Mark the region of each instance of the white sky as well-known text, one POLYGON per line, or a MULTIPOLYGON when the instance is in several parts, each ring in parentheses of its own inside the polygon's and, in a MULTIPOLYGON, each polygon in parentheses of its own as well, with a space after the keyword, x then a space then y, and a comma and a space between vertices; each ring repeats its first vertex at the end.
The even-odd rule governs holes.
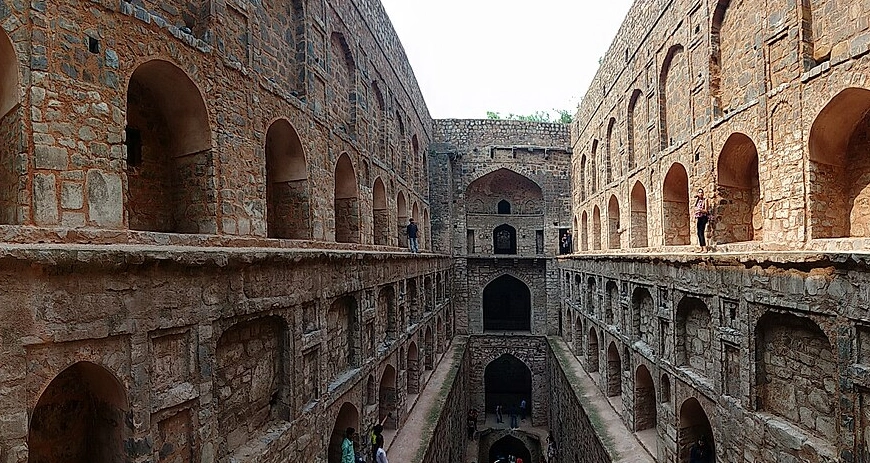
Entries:
POLYGON ((599 58, 605 54, 631 4, 631 0, 539 0, 522 2, 515 0, 381 0, 406 51, 432 116, 436 118, 485 118, 487 110, 526 115, 542 110, 567 109, 573 114, 596 72, 599 58))

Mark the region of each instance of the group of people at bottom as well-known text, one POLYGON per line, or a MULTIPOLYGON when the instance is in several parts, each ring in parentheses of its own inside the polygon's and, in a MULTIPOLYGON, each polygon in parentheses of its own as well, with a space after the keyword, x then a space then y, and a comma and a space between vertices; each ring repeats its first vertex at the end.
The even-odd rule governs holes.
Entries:
MULTIPOLYGON (((341 452, 341 463, 365 463, 367 459, 360 453, 356 452, 354 441, 355 439, 356 431, 352 426, 346 429, 344 441, 342 441, 341 452)), ((388 463, 388 461, 384 447, 383 426, 380 424, 375 424, 370 435, 371 453, 373 463, 388 463)))

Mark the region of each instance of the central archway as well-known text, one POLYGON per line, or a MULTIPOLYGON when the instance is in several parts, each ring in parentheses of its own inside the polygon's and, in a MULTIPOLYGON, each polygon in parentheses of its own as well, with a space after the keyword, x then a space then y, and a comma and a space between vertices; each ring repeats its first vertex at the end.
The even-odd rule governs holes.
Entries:
POLYGON ((484 331, 531 331, 531 294, 527 284, 510 275, 502 275, 491 282, 483 290, 483 313, 484 331))
POLYGON ((510 461, 509 457, 522 458, 522 462, 531 462, 531 453, 522 441, 512 436, 505 436, 494 443, 490 448, 488 462, 506 463, 510 461))
POLYGON ((486 366, 484 374, 485 404, 486 412, 494 413, 497 405, 502 405, 505 415, 509 414, 512 408, 519 414, 519 407, 522 400, 527 402, 526 416, 531 416, 532 398, 532 373, 526 364, 512 355, 504 354, 490 363, 486 366))

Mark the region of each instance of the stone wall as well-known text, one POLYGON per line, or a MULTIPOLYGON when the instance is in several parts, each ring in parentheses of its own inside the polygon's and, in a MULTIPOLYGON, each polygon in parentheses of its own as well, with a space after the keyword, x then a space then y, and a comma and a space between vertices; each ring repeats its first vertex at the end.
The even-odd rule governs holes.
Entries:
POLYGON ((460 359, 448 378, 450 380, 442 386, 439 411, 431 435, 423 435, 419 437, 428 443, 421 461, 423 463, 438 463, 448 461, 464 461, 466 456, 466 422, 458 417, 467 416, 471 405, 469 399, 470 390, 469 379, 469 371, 471 367, 472 352, 465 340, 458 340, 464 344, 459 344, 456 351, 460 359))
POLYGON ((74 441, 87 435, 72 426, 67 434, 51 431, 58 420, 71 420, 78 404, 106 402, 92 411, 82 409, 82 416, 95 416, 90 441, 117 442, 128 461, 227 461, 231 456, 238 461, 326 460, 327 430, 333 428, 339 409, 347 402, 359 411, 356 427, 367 431, 378 418, 378 407, 366 407, 366 378, 380 378, 393 368, 393 412, 399 426, 406 420, 407 373, 406 354, 412 343, 422 356, 432 356, 450 340, 443 322, 452 311, 449 295, 415 295, 434 302, 413 322, 408 315, 408 281, 448 277, 450 260, 384 253, 367 256, 344 251, 269 250, 258 248, 87 246, 33 247, 4 245, 0 251, 0 262, 6 285, 0 299, 11 317, 0 343, 6 368, 0 378, 6 393, 0 404, 7 425, 0 427, 0 448, 9 461, 28 461, 27 442, 40 449, 48 435, 74 441), (330 306, 342 306, 349 325, 373 324, 371 334, 354 328, 336 333, 348 346, 342 359, 332 362, 334 327, 329 320, 330 306), (379 304, 388 302, 397 307, 392 321, 377 316, 379 304), (398 287, 391 302, 375 297, 381 287, 398 287), (127 417, 110 426, 100 425, 117 413, 127 417), (401 327, 391 340, 384 342, 389 325, 401 327), (73 372, 80 389, 63 386, 73 372), (377 347, 363 356, 358 346, 371 344, 377 347), (30 412, 42 417, 42 424, 27 421, 30 412))
POLYGON ((857 241, 821 241, 828 238, 864 237, 867 217, 861 196, 869 183, 864 160, 853 151, 866 138, 870 67, 866 27, 851 19, 866 16, 867 6, 812 2, 805 4, 783 2, 638 2, 631 8, 591 84, 572 124, 572 205, 576 231, 587 230, 587 240, 577 250, 596 249, 590 243, 599 241, 606 247, 608 232, 603 216, 598 236, 593 236, 593 209, 605 212, 613 194, 619 203, 620 223, 630 227, 620 238, 621 249, 697 244, 695 233, 687 233, 689 212, 686 204, 673 202, 673 188, 692 198, 699 187, 705 190, 717 217, 709 233, 713 243, 728 249, 774 249, 776 245, 816 249, 852 249, 857 241), (645 189, 646 224, 636 223, 629 207, 637 184, 645 189), (669 179, 673 166, 686 171, 687 180, 676 185, 669 179), (854 168, 852 176, 841 169, 844 164, 854 168), (642 232, 647 239, 635 239, 642 232))
POLYGON ((590 371, 601 365, 593 377, 604 395, 615 395, 627 428, 638 431, 646 428, 654 412, 658 458, 662 461, 684 461, 692 439, 707 438, 721 461, 779 461, 784 458, 819 461, 858 461, 866 452, 866 420, 862 421, 861 392, 868 387, 861 355, 856 350, 868 320, 864 309, 867 296, 858 289, 867 284, 867 262, 843 254, 757 253, 740 257, 703 257, 656 254, 634 257, 577 258, 560 261, 564 318, 574 321, 570 331, 563 330, 563 337, 572 343, 572 351, 590 371), (625 327, 606 321, 601 306, 607 302, 607 286, 618 288, 616 301, 632 325, 625 327), (623 371, 604 371, 617 357, 623 371), (622 387, 607 393, 617 374, 622 387))

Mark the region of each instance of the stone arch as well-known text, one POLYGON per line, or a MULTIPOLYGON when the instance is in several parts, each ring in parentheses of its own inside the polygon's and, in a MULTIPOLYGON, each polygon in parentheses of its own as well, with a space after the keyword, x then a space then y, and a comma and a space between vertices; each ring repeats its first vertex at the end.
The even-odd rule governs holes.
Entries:
MULTIPOLYGON (((636 155, 637 146, 643 146, 643 142, 638 145, 638 141, 643 141, 645 132, 643 128, 643 124, 637 124, 637 105, 642 93, 640 89, 635 89, 630 96, 627 115, 627 128, 626 132, 627 138, 628 169, 631 170, 636 167, 636 155)), ((640 113, 643 114, 642 107, 640 113)))
POLYGON ((804 429, 828 439, 837 435, 838 428, 837 419, 837 355, 828 337, 813 320, 787 313, 766 312, 758 321, 755 329, 756 399, 759 411, 767 412, 787 420, 804 429), (812 367, 805 366, 810 358, 812 367))
POLYGON ((664 59, 659 80, 660 140, 660 149, 664 150, 679 141, 681 137, 685 136, 685 132, 680 124, 684 124, 685 115, 688 111, 688 89, 683 78, 687 77, 686 67, 682 45, 677 44, 670 47, 664 59))
POLYGON ((618 286, 616 282, 612 280, 608 280, 605 284, 605 318, 605 323, 609 325, 615 325, 618 329, 621 324, 621 315, 618 286))
POLYGON ((642 248, 648 246, 647 196, 646 189, 640 181, 636 181, 631 191, 630 204, 630 242, 629 246, 633 248, 642 248))
POLYGON ((334 177, 335 181, 334 198, 335 230, 335 241, 343 243, 360 243, 360 227, 361 221, 359 203, 359 193, 355 170, 350 158, 347 153, 342 153, 336 164, 334 177))
POLYGON ((596 204, 593 209, 592 222, 592 250, 601 250, 601 215, 599 207, 596 204))
POLYGON ((378 402, 378 422, 383 423, 384 429, 397 429, 398 421, 398 399, 396 385, 396 370, 393 365, 387 364, 383 372, 379 383, 378 402))
POLYGON ((434 340, 432 331, 431 326, 427 326, 425 330, 424 339, 424 352, 425 370, 434 370, 434 340))
POLYGON ((415 221, 419 222, 420 220, 420 216, 418 204, 416 201, 413 201, 412 206, 412 213, 411 217, 414 218, 415 221))
POLYGON ((341 445, 347 429, 352 428, 358 433, 360 432, 359 425, 359 413, 356 407, 349 402, 344 402, 341 406, 334 425, 330 438, 328 449, 328 463, 341 463, 341 445))
POLYGON ((385 331, 385 339, 390 342, 397 339, 396 298, 394 289, 392 285, 388 285, 380 289, 378 300, 378 316, 381 325, 385 331))
POLYGON ((596 281, 594 276, 589 276, 587 280, 587 289, 586 293, 587 297, 587 312, 591 315, 596 316, 595 304, 597 296, 596 293, 596 281))
POLYGON ((608 397, 618 396, 622 394, 622 361, 615 342, 611 342, 608 347, 607 354, 607 377, 606 390, 605 392, 608 397))
POLYGON ((377 392, 375 379, 373 374, 370 374, 367 379, 366 387, 365 400, 365 405, 373 405, 377 403, 377 392))
POLYGON ((126 460, 125 442, 131 432, 128 416, 130 409, 124 386, 113 373, 101 365, 84 361, 72 364, 54 377, 41 394, 30 417, 27 440, 28 461, 35 462, 94 463, 111 463, 126 460))
POLYGON ((518 214, 542 214, 543 195, 541 187, 538 183, 526 176, 506 168, 500 168, 479 177, 470 183, 466 189, 467 213, 486 214, 500 213, 500 201, 508 202, 511 206, 509 213, 518 214))
POLYGON ((375 179, 373 187, 373 219, 374 243, 380 245, 385 245, 389 244, 390 235, 389 228, 389 212, 386 197, 386 188, 381 178, 379 177, 375 179))
POLYGON ((348 369, 358 365, 360 358, 359 323, 357 313, 357 301, 352 295, 346 295, 335 300, 330 306, 327 312, 327 346, 328 364, 330 368, 328 378, 332 379, 348 369))
POLYGON ((439 354, 443 353, 443 348, 444 342, 443 344, 444 334, 444 324, 442 318, 439 316, 436 321, 436 352, 439 354))
POLYGON ((527 414, 531 417, 532 399, 532 373, 530 368, 521 360, 510 354, 504 354, 486 364, 484 372, 485 411, 494 412, 497 405, 501 405, 508 410, 512 407, 518 407, 522 399, 527 401, 527 414))
POLYGON ((615 179, 614 170, 617 170, 617 177, 619 174, 618 159, 614 161, 614 154, 615 149, 613 145, 613 134, 616 122, 615 118, 611 117, 608 122, 606 136, 605 171, 606 169, 606 183, 609 184, 615 179), (614 169, 614 164, 617 164, 616 169, 614 169))
POLYGON ((706 412, 696 398, 690 397, 683 402, 680 408, 679 419, 678 439, 679 459, 679 463, 689 463, 689 459, 691 446, 700 440, 704 441, 710 455, 715 456, 715 443, 711 425, 706 412))
POLYGON ((823 108, 812 124, 809 137, 810 182, 808 186, 809 192, 811 238, 870 237, 870 160, 866 155, 870 143, 870 90, 855 87, 842 90, 823 108))
POLYGON ((586 368, 588 372, 599 372, 599 341, 597 333, 594 327, 590 327, 587 344, 586 355, 586 368))
POLYGON ((611 195, 608 202, 608 208, 607 212, 608 222, 608 249, 620 249, 620 211, 619 202, 615 195, 611 195))
POLYGON ((676 320, 676 362, 678 366, 688 367, 703 375, 712 370, 713 366, 713 343, 714 329, 710 312, 706 304, 700 299, 693 297, 685 296, 680 301, 677 307, 676 320))
POLYGON ((339 128, 349 135, 355 134, 356 115, 356 90, 355 86, 356 76, 356 68, 353 54, 344 35, 339 32, 331 33, 328 68, 329 74, 329 85, 333 87, 333 92, 329 92, 333 99, 327 106, 330 110, 332 118, 339 124, 339 128))
POLYGON ((580 232, 581 236, 581 251, 587 251, 590 249, 589 242, 588 223, 589 221, 587 212, 584 210, 582 213, 580 222, 581 230, 580 232))
POLYGON ((637 368, 635 374, 634 401, 634 428, 635 432, 657 427, 657 406, 655 386, 651 375, 647 367, 641 364, 637 368))
POLYGON ((690 241, 688 175, 683 165, 679 163, 674 163, 667 172, 663 184, 663 190, 662 219, 665 245, 687 245, 690 241))
POLYGON ((634 290, 632 297, 632 303, 633 331, 632 335, 650 347, 654 347, 655 330, 655 311, 654 302, 648 288, 639 287, 634 290))
POLYGON ((516 229, 508 224, 501 224, 493 230, 493 248, 494 254, 517 254, 517 244, 516 229))
POLYGON ((592 142, 591 152, 590 161, 591 159, 590 168, 590 174, 589 178, 591 183, 591 189, 592 195, 598 191, 598 183, 597 160, 597 156, 598 140, 594 139, 592 142))
POLYGON ((487 461, 503 463, 508 461, 508 456, 512 456, 525 462, 532 462, 531 452, 524 442, 513 435, 505 435, 491 445, 487 461))
POLYGON ((374 117, 372 123, 374 127, 375 137, 375 148, 374 152, 379 159, 386 163, 391 161, 387 155, 387 141, 386 112, 386 107, 385 100, 377 81, 373 81, 371 85, 374 102, 373 109, 374 117))
POLYGON ((421 242, 421 246, 426 250, 431 250, 431 230, 430 217, 428 208, 424 207, 423 212, 423 222, 422 226, 423 230, 423 234, 421 242))
MULTIPOLYGON (((20 154, 22 144, 23 111, 20 106, 21 94, 21 87, 19 77, 19 63, 13 43, 4 30, 0 27, 0 133, 4 134, 3 141, 0 145, 0 159, 9 160, 13 159, 20 154)), ((0 219, 0 224, 13 224, 20 223, 18 205, 18 186, 20 175, 14 167, 12 162, 4 162, 0 169, 0 219)))
POLYGON ((126 138, 127 213, 130 228, 136 230, 182 233, 217 233, 217 224, 211 211, 215 189, 210 183, 211 176, 203 173, 209 172, 212 164, 212 135, 205 101, 196 85, 181 68, 167 61, 156 59, 141 63, 131 75, 127 89, 126 138))
POLYGON ((530 331, 532 308, 531 291, 526 283, 509 274, 504 274, 490 281, 484 288, 483 293, 483 331, 530 331))
POLYGON ((759 166, 758 154, 755 145, 749 137, 741 133, 733 133, 727 140, 717 161, 717 193, 719 197, 716 214, 719 219, 716 225, 716 236, 720 243, 760 240, 762 236, 762 205, 758 170, 759 166))
POLYGON ((511 205, 509 201, 505 200, 500 200, 497 206, 497 213, 500 214, 510 214, 511 212, 511 205))
POLYGON ((266 163, 267 231, 268 236, 274 238, 311 239, 308 170, 303 146, 297 132, 286 119, 278 119, 267 129, 265 148, 266 163))
POLYGON ((580 195, 580 201, 582 202, 586 200, 587 194, 586 176, 587 164, 587 158, 585 154, 581 155, 580 168, 580 174, 579 172, 580 179, 579 183, 580 195))
POLYGON ((409 395, 414 394, 418 394, 420 391, 420 375, 419 352, 416 342, 410 342, 407 353, 407 392, 409 395))
POLYGON ((407 247, 408 243, 406 231, 406 228, 409 222, 408 219, 408 212, 404 192, 398 191, 396 201, 397 205, 398 243, 399 247, 407 247))
POLYGON ((254 438, 272 420, 289 419, 290 386, 287 382, 288 372, 285 364, 288 360, 288 348, 286 340, 286 323, 278 316, 269 316, 238 322, 223 332, 217 343, 215 355, 215 390, 218 395, 218 419, 221 436, 226 436, 220 447, 222 455, 228 455, 242 445, 254 438), (259 411, 252 414, 251 410, 259 411))
POLYGON ((670 379, 668 374, 662 374, 660 384, 661 384, 660 391, 660 403, 669 403, 671 400, 671 386, 670 379))

